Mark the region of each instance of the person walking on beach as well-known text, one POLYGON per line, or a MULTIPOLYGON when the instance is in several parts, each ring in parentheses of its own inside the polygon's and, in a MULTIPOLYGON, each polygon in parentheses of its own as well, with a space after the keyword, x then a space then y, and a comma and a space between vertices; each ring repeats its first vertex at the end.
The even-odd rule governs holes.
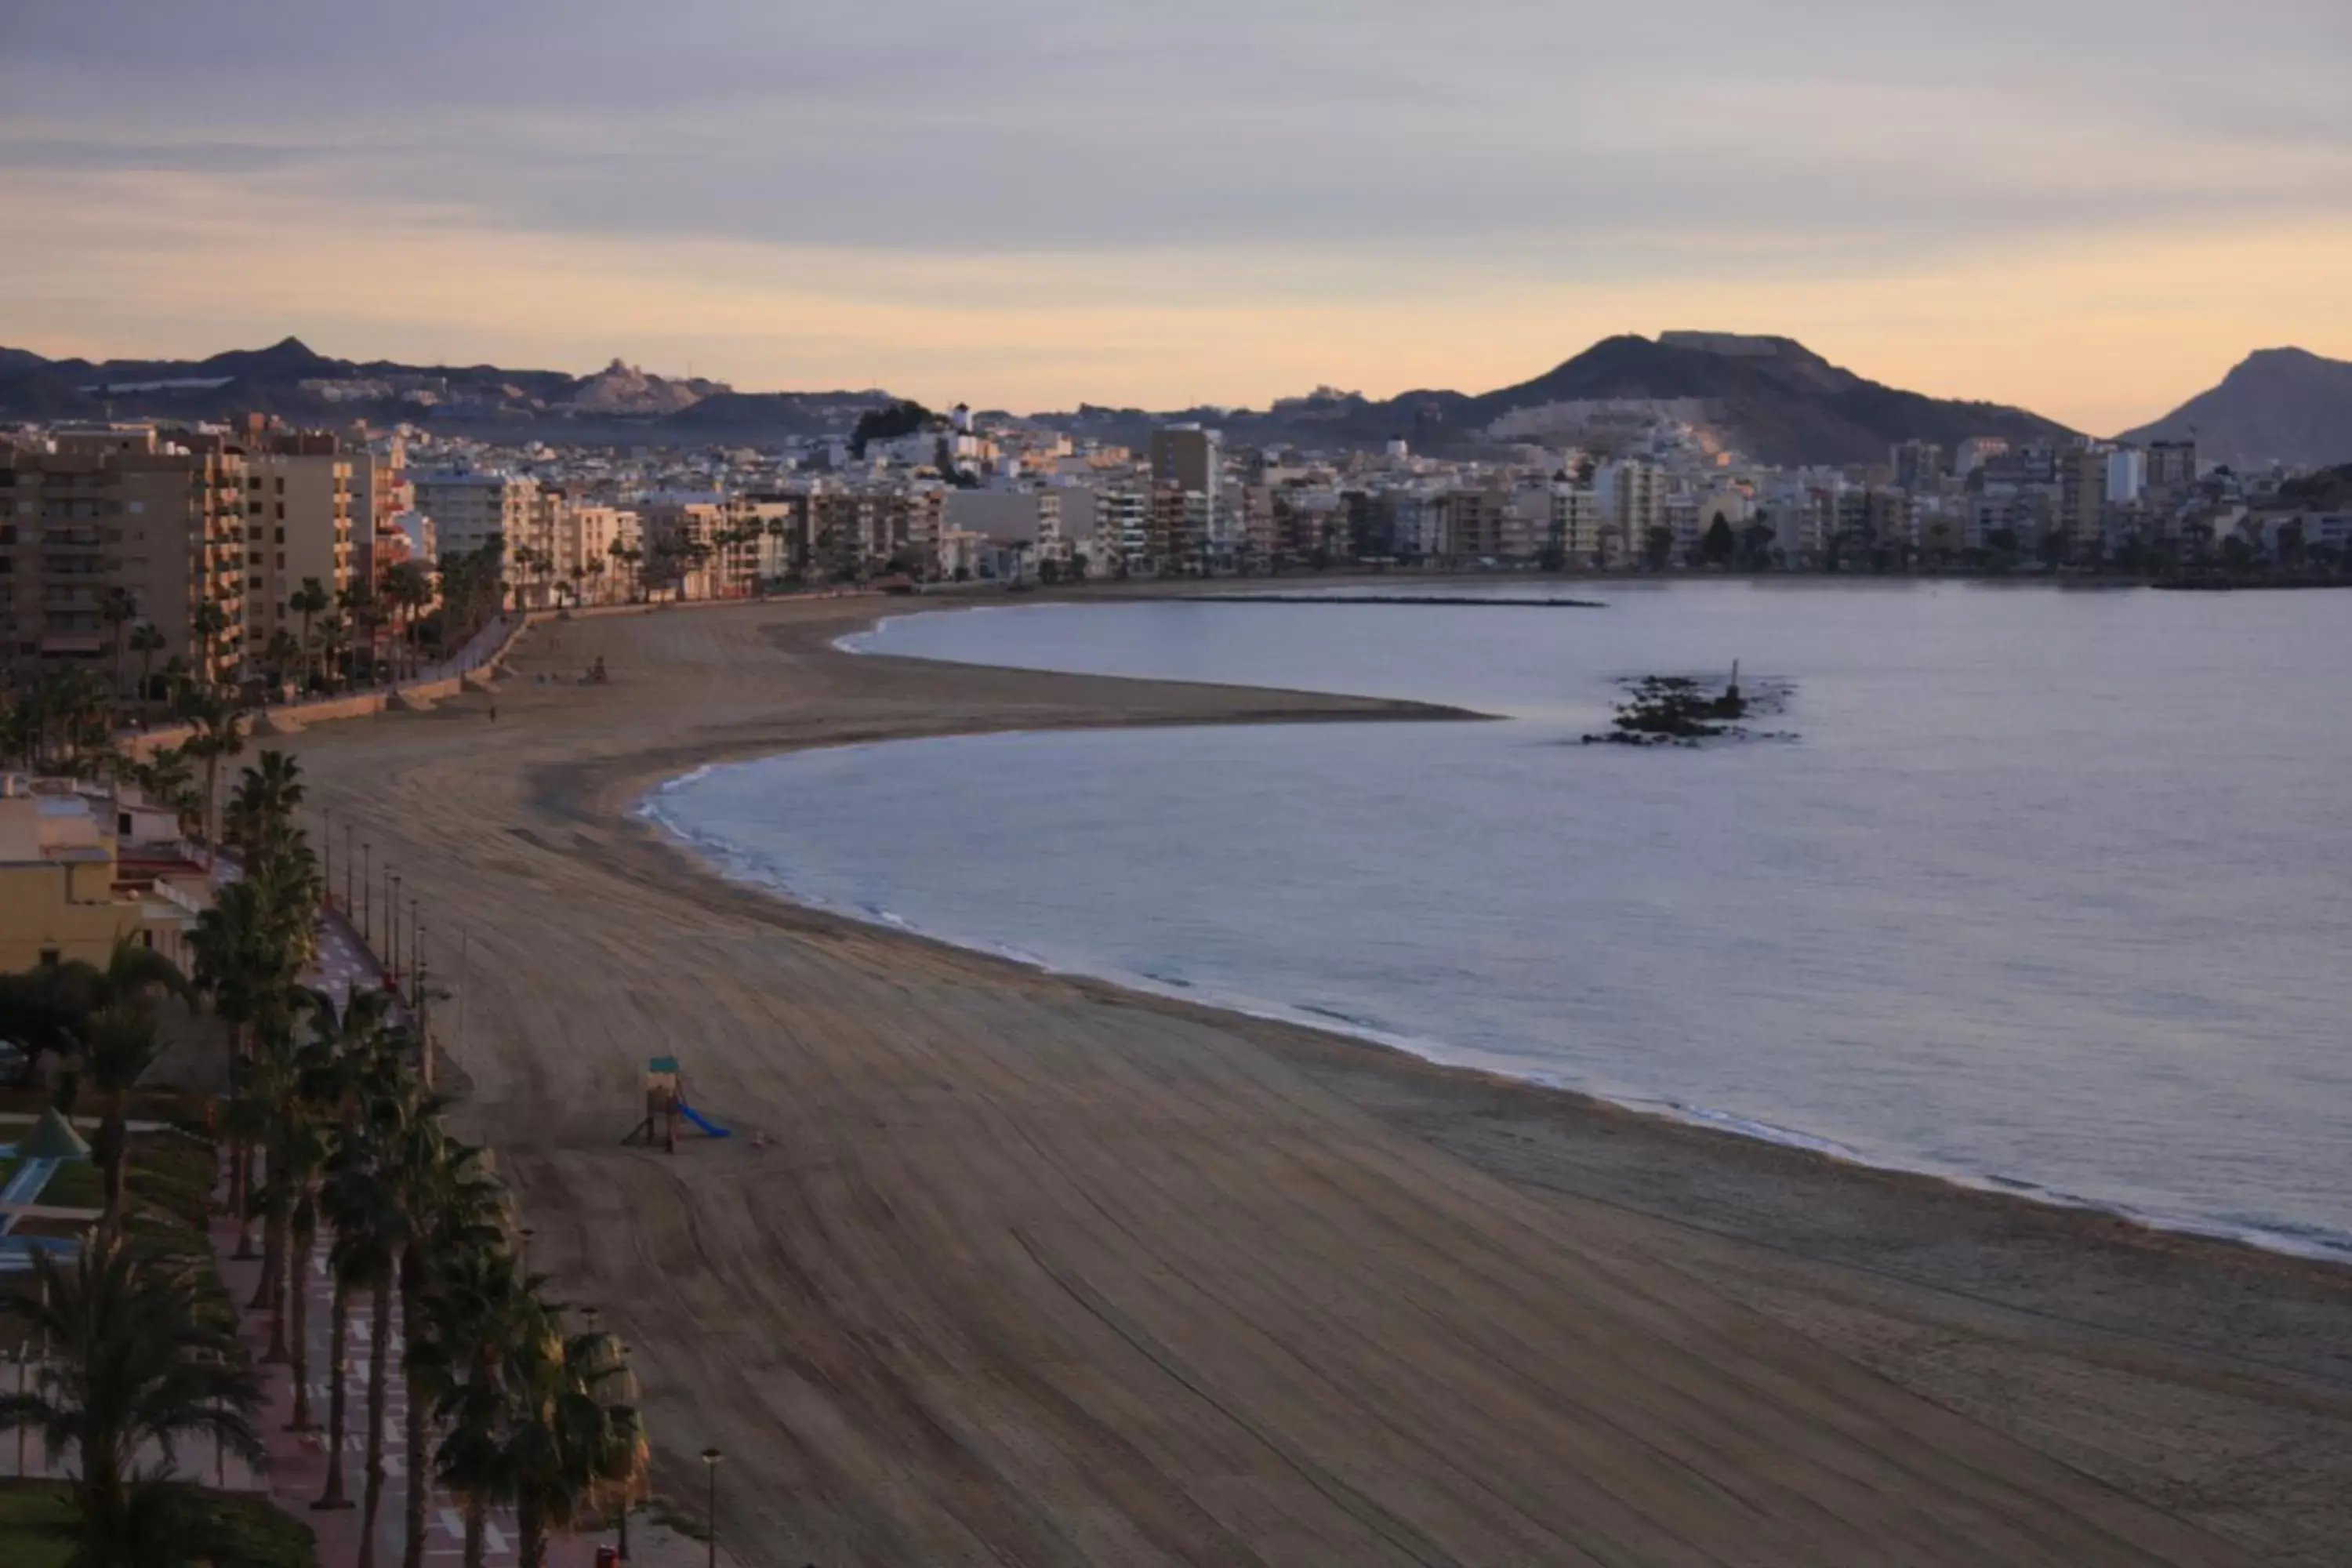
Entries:
POLYGON ((495 703, 490 703, 488 709, 488 717, 489 721, 493 722, 497 721, 498 714, 495 703))

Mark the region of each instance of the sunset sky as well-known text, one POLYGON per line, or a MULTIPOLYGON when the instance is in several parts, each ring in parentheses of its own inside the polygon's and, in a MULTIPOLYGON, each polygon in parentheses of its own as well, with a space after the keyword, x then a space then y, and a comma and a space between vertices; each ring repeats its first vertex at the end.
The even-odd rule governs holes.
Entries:
POLYGON ((1687 327, 1789 333, 1864 374, 1927 392, 2012 401, 2102 434, 2158 416, 2265 345, 2352 357, 2352 6, 2342 0, 1907 0, 1907 4, 1317 0, 818 5, 792 0, 416 0, 396 6, 295 0, 23 0, 0 32, 0 342, 55 355, 198 355, 295 334, 332 355, 592 369, 613 357, 757 389, 884 386, 940 405, 1257 404, 1328 382, 1381 395, 1430 384, 1481 391, 1536 374, 1609 332, 1687 327))

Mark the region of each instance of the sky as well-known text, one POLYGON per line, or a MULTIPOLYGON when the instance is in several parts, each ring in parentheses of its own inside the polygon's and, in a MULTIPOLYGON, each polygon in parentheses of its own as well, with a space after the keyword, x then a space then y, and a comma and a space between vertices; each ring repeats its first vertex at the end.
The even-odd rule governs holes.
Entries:
POLYGON ((1786 333, 1865 375, 1927 393, 2013 402, 2102 435, 2147 420, 2210 384, 2252 349, 2290 344, 2352 359, 2352 3, 2331 0, 1658 0, 1596 5, 1575 0, 896 0, 885 6, 791 0, 0 0, 0 343, 61 356, 195 356, 295 335, 333 356, 591 370, 613 358, 757 390, 883 386, 940 406, 1256 405, 1327 383, 1382 396, 1417 386, 1483 391, 1530 377, 1609 333, 1685 328, 1786 333))

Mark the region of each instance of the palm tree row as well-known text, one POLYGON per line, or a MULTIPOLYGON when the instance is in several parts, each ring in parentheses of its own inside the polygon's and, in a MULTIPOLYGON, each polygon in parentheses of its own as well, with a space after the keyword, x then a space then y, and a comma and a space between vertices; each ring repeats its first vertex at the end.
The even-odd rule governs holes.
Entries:
POLYGON ((357 991, 344 1005, 299 982, 312 962, 322 893, 306 837, 293 821, 303 797, 299 766, 278 752, 264 752, 230 802, 226 826, 243 856, 242 875, 199 921, 196 973, 232 1033, 236 1092, 229 1120, 232 1203, 263 1227, 261 1279, 250 1306, 268 1313, 271 1338, 264 1362, 291 1364, 297 1426, 311 1426, 307 1292, 320 1236, 331 1234, 328 1455, 333 1457, 320 1507, 350 1506, 341 1459, 350 1411, 343 1359, 353 1303, 369 1306, 361 1563, 372 1566, 386 1479, 384 1426, 397 1320, 407 1398, 404 1568, 421 1566, 429 1486, 437 1474, 464 1502, 468 1521, 467 1567, 481 1562, 482 1526, 493 1508, 514 1505, 527 1565, 543 1563, 549 1533, 630 1494, 643 1476, 646 1451, 616 1347, 604 1336, 566 1334, 561 1310, 520 1267, 509 1240, 512 1205, 475 1149, 451 1137, 420 1069, 425 1044, 403 1023, 391 992, 357 991))

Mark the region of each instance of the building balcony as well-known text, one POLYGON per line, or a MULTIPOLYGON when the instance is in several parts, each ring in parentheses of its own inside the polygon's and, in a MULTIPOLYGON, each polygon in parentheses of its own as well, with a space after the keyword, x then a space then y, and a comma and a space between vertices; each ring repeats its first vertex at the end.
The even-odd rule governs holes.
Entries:
POLYGON ((68 631, 64 632, 45 632, 39 643, 44 657, 98 657, 107 651, 106 640, 101 635, 68 631))

